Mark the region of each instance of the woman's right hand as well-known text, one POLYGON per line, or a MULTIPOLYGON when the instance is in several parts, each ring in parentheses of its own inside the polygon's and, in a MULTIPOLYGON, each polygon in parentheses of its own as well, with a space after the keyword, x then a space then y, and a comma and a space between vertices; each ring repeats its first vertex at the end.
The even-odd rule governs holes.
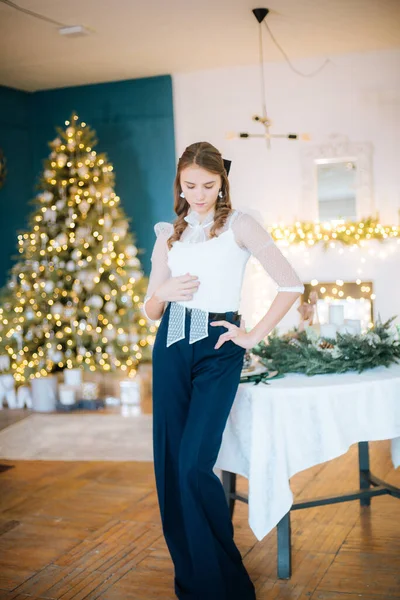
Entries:
POLYGON ((161 302, 170 301, 185 301, 193 299, 193 294, 197 291, 200 284, 197 277, 188 273, 181 276, 171 277, 164 282, 154 293, 154 297, 161 302))

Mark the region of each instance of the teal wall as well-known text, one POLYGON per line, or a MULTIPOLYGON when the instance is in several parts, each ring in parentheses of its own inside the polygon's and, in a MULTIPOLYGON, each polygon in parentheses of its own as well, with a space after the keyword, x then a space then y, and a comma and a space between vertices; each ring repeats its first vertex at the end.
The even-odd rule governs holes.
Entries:
POLYGON ((139 255, 145 274, 149 274, 151 249, 155 239, 153 224, 160 220, 173 220, 173 193, 172 189, 176 166, 173 113, 172 82, 170 76, 156 77, 27 93, 0 87, 0 146, 7 157, 9 174, 5 185, 0 191, 0 199, 3 211, 3 217, 0 222, 0 286, 4 283, 12 261, 11 256, 16 254, 17 229, 26 227, 28 216, 32 209, 29 203, 36 193, 35 185, 43 167, 43 160, 50 152, 48 142, 56 137, 56 126, 64 127, 64 123, 75 110, 79 117, 96 131, 98 141, 97 152, 106 152, 114 168, 116 183, 115 191, 121 198, 121 204, 130 220, 130 227, 135 236, 138 248, 144 251, 139 255))
POLYGON ((32 195, 32 184, 33 178, 31 154, 31 138, 29 130, 29 94, 9 88, 0 87, 0 146, 6 158, 7 176, 4 184, 0 191, 0 286, 4 283, 13 258, 17 255, 17 230, 25 226, 27 212, 29 199, 32 195))

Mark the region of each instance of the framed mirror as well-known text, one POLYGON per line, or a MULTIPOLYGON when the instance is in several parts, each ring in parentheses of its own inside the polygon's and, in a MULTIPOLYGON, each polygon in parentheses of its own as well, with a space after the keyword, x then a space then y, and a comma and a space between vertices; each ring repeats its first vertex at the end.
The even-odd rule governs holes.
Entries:
POLYGON ((349 220, 357 220, 356 181, 356 173, 357 165, 356 160, 350 157, 341 159, 316 159, 317 192, 318 210, 318 217, 320 221, 349 220))
POLYGON ((310 220, 323 222, 330 221, 354 221, 375 215, 375 208, 372 184, 372 145, 368 143, 351 143, 346 136, 335 135, 329 136, 327 143, 303 148, 302 161, 303 183, 300 220, 310 220))

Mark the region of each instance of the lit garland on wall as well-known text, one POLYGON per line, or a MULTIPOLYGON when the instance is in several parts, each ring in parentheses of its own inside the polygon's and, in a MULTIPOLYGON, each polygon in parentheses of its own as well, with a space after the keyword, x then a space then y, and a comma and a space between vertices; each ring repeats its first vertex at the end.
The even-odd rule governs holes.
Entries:
POLYGON ((390 238, 396 238, 400 239, 400 227, 396 226, 386 226, 379 223, 376 219, 371 217, 355 222, 344 222, 340 221, 336 223, 326 222, 303 222, 297 221, 292 225, 285 226, 275 224, 268 229, 275 241, 279 242, 284 245, 298 244, 304 246, 312 246, 321 242, 325 249, 329 247, 334 247, 336 241, 348 246, 351 245, 364 246, 366 242, 373 240, 378 240, 383 241, 390 238))

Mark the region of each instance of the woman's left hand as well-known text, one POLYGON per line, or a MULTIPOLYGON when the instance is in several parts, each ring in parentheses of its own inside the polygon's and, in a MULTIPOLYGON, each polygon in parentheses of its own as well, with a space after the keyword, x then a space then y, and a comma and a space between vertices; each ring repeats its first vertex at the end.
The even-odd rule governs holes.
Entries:
POLYGON ((247 333, 245 329, 245 323, 243 318, 240 323, 240 327, 225 320, 216 321, 210 322, 210 325, 215 326, 221 325, 226 327, 227 329, 226 333, 221 334, 214 349, 220 348, 226 341, 231 340, 237 345, 243 347, 241 348, 249 349, 253 348, 255 344, 250 333, 247 333))

